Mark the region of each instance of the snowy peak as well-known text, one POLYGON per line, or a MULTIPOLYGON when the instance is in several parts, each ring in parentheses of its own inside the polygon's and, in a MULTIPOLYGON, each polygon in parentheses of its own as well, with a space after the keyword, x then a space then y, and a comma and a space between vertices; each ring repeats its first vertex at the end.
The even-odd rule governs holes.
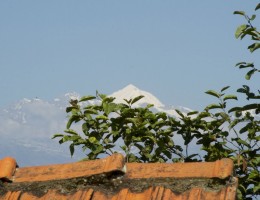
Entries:
POLYGON ((126 100, 132 99, 138 96, 143 95, 144 97, 135 104, 138 106, 144 104, 151 104, 155 105, 153 106, 159 108, 161 107, 164 107, 164 103, 163 105, 155 96, 154 97, 151 93, 141 90, 135 86, 131 84, 130 84, 118 91, 111 94, 110 96, 117 98, 115 100, 116 103, 125 103, 124 99, 128 99, 126 100))

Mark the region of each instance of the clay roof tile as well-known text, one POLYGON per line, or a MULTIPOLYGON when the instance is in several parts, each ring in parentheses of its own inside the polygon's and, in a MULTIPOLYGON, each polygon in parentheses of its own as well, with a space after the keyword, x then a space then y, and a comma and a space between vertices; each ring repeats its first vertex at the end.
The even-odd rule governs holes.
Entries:
POLYGON ((212 200, 216 199, 234 200, 236 197, 236 192, 238 181, 233 175, 233 162, 229 159, 223 159, 213 162, 174 163, 124 163, 124 157, 120 154, 113 154, 113 155, 102 159, 64 164, 18 168, 15 171, 16 165, 15 159, 9 158, 5 158, 0 161, 0 174, 3 179, 0 182, 0 199, 16 200, 39 199, 60 199, 113 200, 127 200, 131 199, 138 200, 143 200, 147 199, 156 200, 168 200, 172 199, 179 200, 192 200, 199 199, 204 200, 208 199, 212 200), (5 181, 7 177, 9 182, 5 181))
POLYGON ((10 157, 6 157, 1 160, 0 161, 0 178, 1 180, 10 181, 10 180, 12 177, 15 171, 17 164, 16 165, 16 160, 14 158, 10 157))

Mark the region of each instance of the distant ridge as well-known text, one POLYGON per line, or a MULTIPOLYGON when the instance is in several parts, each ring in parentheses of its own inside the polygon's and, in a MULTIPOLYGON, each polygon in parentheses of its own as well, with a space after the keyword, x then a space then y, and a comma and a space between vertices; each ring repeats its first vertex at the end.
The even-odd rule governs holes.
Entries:
POLYGON ((142 95, 145 97, 143 98, 136 103, 137 106, 139 106, 143 104, 152 104, 155 106, 153 107, 159 108, 164 107, 164 103, 163 105, 155 96, 154 97, 151 93, 141 90, 132 84, 130 84, 128 85, 122 89, 119 90, 115 92, 110 95, 108 95, 116 98, 115 101, 117 103, 125 103, 124 99, 126 99, 128 100, 136 97, 142 95))

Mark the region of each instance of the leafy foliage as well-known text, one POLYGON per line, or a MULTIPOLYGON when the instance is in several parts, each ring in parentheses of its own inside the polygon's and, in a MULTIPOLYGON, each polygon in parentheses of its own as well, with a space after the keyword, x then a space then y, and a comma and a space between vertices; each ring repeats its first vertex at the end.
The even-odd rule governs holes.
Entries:
MULTIPOLYGON (((260 90, 253 93, 248 85, 243 85, 236 92, 245 95, 246 99, 256 102, 238 107, 228 107, 229 102, 238 100, 237 96, 232 94, 226 94, 229 86, 224 87, 218 92, 214 90, 209 90, 205 93, 217 99, 217 103, 213 103, 205 107, 202 112, 195 111, 185 114, 176 109, 176 111, 180 117, 176 118, 169 116, 162 112, 151 112, 152 105, 148 105, 142 108, 138 108, 133 105, 143 97, 142 95, 132 99, 125 100, 125 103, 118 104, 114 102, 114 98, 101 94, 94 96, 85 96, 78 100, 71 100, 70 105, 66 110, 69 115, 67 126, 64 134, 56 134, 52 138, 60 138, 59 143, 71 142, 70 147, 71 156, 73 155, 75 146, 81 146, 87 155, 86 159, 96 159, 105 154, 111 155, 116 152, 116 148, 119 144, 120 151, 125 153, 127 162, 175 162, 214 161, 223 158, 231 158, 234 162, 236 175, 239 179, 238 199, 257 199, 260 194, 260 134, 260 123, 259 119, 260 107, 259 101, 260 97, 260 90), (201 147, 202 151, 189 155, 189 147, 195 143, 201 147), (71 128, 73 123, 82 122, 81 127, 83 133, 79 133, 71 128), (178 145, 173 142, 176 136, 182 139, 184 145, 178 145), (90 103, 94 99, 100 102, 98 105, 90 103)), ((249 51, 253 53, 260 48, 260 33, 252 24, 257 15, 248 16, 244 11, 236 11, 233 13, 245 17, 247 23, 240 26, 236 29, 235 37, 242 39, 247 36, 254 42, 248 46, 249 51)), ((250 80, 255 73, 260 71, 254 65, 254 63, 240 62, 235 65, 240 69, 249 69, 245 76, 245 80, 250 80)), ((260 3, 256 6, 255 10, 260 9, 260 3)))
POLYGON ((238 195, 239 199, 252 199, 254 196, 256 199, 260 192, 259 184, 260 180, 259 166, 260 168, 260 156, 259 152, 260 148, 260 123, 259 118, 255 117, 255 114, 258 108, 255 104, 251 104, 240 107, 234 107, 227 110, 227 104, 232 100, 237 100, 236 95, 226 95, 222 88, 221 92, 212 91, 207 93, 218 99, 218 103, 211 104, 204 109, 204 111, 195 116, 192 120, 193 124, 187 124, 184 119, 182 127, 195 127, 198 131, 194 137, 197 138, 197 145, 203 145, 201 149, 205 151, 204 161, 214 161, 226 157, 231 158, 234 162, 236 175, 239 179, 239 184, 238 195))
POLYGON ((153 105, 147 105, 146 107, 132 108, 133 104, 140 100, 144 96, 139 96, 133 99, 125 100, 125 104, 117 104, 114 102, 114 98, 99 94, 95 96, 82 97, 79 101, 75 100, 71 101, 67 111, 70 115, 68 120, 66 134, 56 134, 53 138, 59 137, 61 138, 59 142, 61 144, 68 141, 71 141, 70 149, 71 155, 73 155, 75 146, 81 145, 84 151, 86 150, 89 152, 86 159, 95 159, 104 154, 110 155, 116 152, 115 147, 116 144, 120 146, 121 151, 125 152, 127 162, 165 162, 170 159, 175 155, 182 156, 179 152, 183 149, 179 145, 175 145, 172 138, 175 129, 172 125, 173 123, 177 123, 177 121, 161 112, 157 113, 152 112, 150 109, 153 105), (75 130, 70 129, 72 124, 72 123, 82 121, 82 129, 83 135, 78 134, 75 130), (89 101, 94 99, 100 100, 100 105, 92 105, 89 101), (133 147, 138 148, 137 153, 133 153, 133 147), (87 104, 84 108, 80 106, 83 102, 87 104))

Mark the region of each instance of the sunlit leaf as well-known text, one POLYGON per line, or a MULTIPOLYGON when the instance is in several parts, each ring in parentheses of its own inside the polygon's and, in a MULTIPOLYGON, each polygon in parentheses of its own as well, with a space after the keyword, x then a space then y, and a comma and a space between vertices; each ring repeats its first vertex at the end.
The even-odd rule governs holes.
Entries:
POLYGON ((199 112, 198 118, 202 119, 203 118, 211 116, 210 115, 210 113, 206 112, 201 112, 200 114, 199 112))
POLYGON ((108 95, 102 94, 97 93, 97 96, 101 98, 101 100, 105 99, 107 96, 108 95))
POLYGON ((214 109, 222 108, 222 106, 218 104, 212 104, 208 105, 205 109, 205 110, 209 110, 214 109))
POLYGON ((84 112, 85 115, 90 114, 98 114, 98 111, 94 109, 88 108, 89 109, 85 109, 84 112))
POLYGON ((108 117, 107 117, 103 115, 100 115, 95 118, 98 120, 108 120, 108 117))
POLYGON ((243 32, 243 30, 244 32, 247 27, 247 25, 245 24, 241 25, 237 28, 237 29, 235 33, 235 37, 238 38, 240 37, 243 32))
POLYGON ((96 97, 94 96, 84 96, 80 98, 79 102, 86 101, 94 99, 96 99, 96 97))
POLYGON ((259 47, 260 49, 260 43, 253 43, 252 45, 248 46, 248 50, 249 49, 251 53, 258 49, 259 47))
POLYGON ((237 96, 233 95, 227 95, 225 96, 224 96, 223 100, 225 101, 229 99, 239 100, 237 98, 237 96))
POLYGON ((53 135, 52 139, 59 137, 63 137, 65 135, 61 134, 56 134, 54 135, 53 135))
POLYGON ((112 112, 113 112, 118 108, 117 105, 118 104, 112 103, 103 103, 103 108, 106 114, 108 115, 112 112))
POLYGON ((64 130, 64 132, 74 135, 78 135, 79 134, 75 131, 71 129, 68 129, 64 130))
POLYGON ((96 143, 97 139, 95 137, 91 137, 88 139, 90 143, 96 143))
POLYGON ((75 115, 72 115, 69 119, 67 123, 66 128, 69 129, 70 128, 72 123, 75 122, 79 121, 80 117, 79 119, 79 116, 75 115))
POLYGON ((213 90, 209 90, 204 93, 214 96, 218 98, 220 97, 220 94, 213 90))

